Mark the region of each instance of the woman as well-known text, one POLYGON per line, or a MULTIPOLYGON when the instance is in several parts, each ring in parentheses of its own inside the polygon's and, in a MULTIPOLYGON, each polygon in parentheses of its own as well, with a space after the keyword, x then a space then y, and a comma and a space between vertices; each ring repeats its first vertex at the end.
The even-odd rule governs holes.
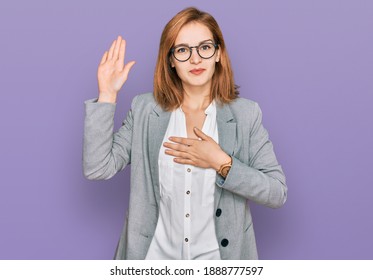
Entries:
POLYGON ((266 131, 261 124, 261 112, 257 103, 238 97, 228 56, 220 28, 212 16, 193 8, 187 8, 176 15, 166 26, 162 34, 154 79, 154 93, 139 95, 133 99, 130 111, 118 132, 113 133, 113 120, 117 95, 135 61, 124 64, 125 41, 119 36, 103 56, 98 71, 99 98, 86 101, 83 164, 85 176, 89 179, 108 179, 131 162, 131 183, 129 207, 125 224, 115 255, 115 259, 258 259, 250 209, 247 201, 252 201, 275 208, 282 206, 286 199, 287 189, 283 172, 277 161, 266 131))

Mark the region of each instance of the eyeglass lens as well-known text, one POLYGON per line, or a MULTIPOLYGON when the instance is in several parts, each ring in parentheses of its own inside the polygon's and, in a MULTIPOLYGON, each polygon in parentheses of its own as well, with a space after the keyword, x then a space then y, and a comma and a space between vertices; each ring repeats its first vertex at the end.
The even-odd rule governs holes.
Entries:
POLYGON ((196 48, 198 54, 201 58, 206 59, 210 58, 215 54, 216 50, 215 44, 211 43, 204 43, 200 45, 195 47, 181 46, 175 48, 173 52, 174 57, 178 60, 182 62, 188 60, 191 56, 193 47, 194 48, 196 48))

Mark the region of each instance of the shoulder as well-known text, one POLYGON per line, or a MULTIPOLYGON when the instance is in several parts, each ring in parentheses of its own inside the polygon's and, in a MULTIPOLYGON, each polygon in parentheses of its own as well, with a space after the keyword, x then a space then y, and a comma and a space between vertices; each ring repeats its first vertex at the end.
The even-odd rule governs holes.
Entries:
POLYGON ((243 121, 247 122, 248 121, 250 122, 257 119, 257 118, 261 116, 262 113, 260 107, 258 103, 252 100, 246 98, 238 97, 227 105, 230 109, 235 119, 239 121, 243 121))
POLYGON ((145 93, 137 95, 133 98, 132 104, 136 106, 143 105, 145 105, 150 104, 148 105, 154 104, 154 105, 156 104, 153 93, 151 92, 147 92, 149 93, 145 93))
POLYGON ((246 98, 240 97, 239 97, 235 99, 228 105, 234 110, 243 110, 241 109, 250 110, 254 110, 257 106, 258 108, 258 103, 252 100, 246 98))
POLYGON ((132 102, 131 109, 135 111, 141 110, 142 111, 146 109, 146 108, 150 109, 154 108, 157 104, 154 98, 154 97, 153 93, 149 92, 147 93, 145 93, 137 95, 133 98, 132 102))

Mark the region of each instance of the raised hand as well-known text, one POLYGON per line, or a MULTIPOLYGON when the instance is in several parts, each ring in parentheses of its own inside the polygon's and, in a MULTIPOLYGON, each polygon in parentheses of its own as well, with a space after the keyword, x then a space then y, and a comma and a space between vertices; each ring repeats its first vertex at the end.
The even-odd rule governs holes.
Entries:
POLYGON ((130 70, 135 63, 135 61, 131 61, 124 65, 126 41, 119 36, 112 44, 109 50, 105 52, 103 56, 99 65, 97 74, 98 78, 99 95, 98 102, 106 102, 115 103, 119 91, 123 85, 126 81, 130 70))

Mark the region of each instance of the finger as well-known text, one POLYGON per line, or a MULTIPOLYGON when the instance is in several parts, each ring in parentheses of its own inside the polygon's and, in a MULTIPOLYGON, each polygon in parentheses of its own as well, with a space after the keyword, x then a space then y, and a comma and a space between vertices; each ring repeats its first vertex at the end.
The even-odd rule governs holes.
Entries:
POLYGON ((116 42, 113 54, 113 59, 114 61, 118 59, 119 57, 119 51, 122 40, 121 36, 119 35, 116 41, 116 42))
POLYGON ((122 40, 120 45, 119 56, 118 63, 119 69, 123 69, 124 65, 125 52, 126 46, 126 41, 124 40, 122 40))
POLYGON ((105 63, 107 59, 108 53, 106 50, 101 60, 100 65, 101 65, 105 63))
POLYGON ((199 141, 198 140, 187 138, 180 137, 176 137, 172 136, 173 137, 169 137, 169 140, 176 143, 182 144, 188 146, 192 146, 195 141, 199 141))
POLYGON ((109 50, 108 57, 109 60, 112 59, 115 47, 116 41, 117 40, 114 40, 109 50))
POLYGON ((201 130, 196 127, 194 127, 194 132, 197 136, 198 137, 202 139, 203 140, 208 140, 208 137, 210 137, 201 131, 203 130, 201 130))
POLYGON ((186 159, 191 159, 191 157, 188 153, 179 151, 172 150, 166 149, 165 152, 165 154, 176 157, 186 159))
POLYGON ((174 158, 173 161, 180 164, 186 164, 196 166, 196 164, 193 160, 189 159, 178 158, 174 158))
POLYGON ((127 80, 129 72, 133 66, 136 62, 134 61, 130 61, 132 62, 128 62, 125 66, 122 72, 122 76, 123 74, 122 78, 125 80, 127 80))
POLYGON ((187 145, 179 144, 175 144, 166 142, 163 144, 166 148, 171 149, 176 151, 187 152, 188 148, 188 146, 187 145))

